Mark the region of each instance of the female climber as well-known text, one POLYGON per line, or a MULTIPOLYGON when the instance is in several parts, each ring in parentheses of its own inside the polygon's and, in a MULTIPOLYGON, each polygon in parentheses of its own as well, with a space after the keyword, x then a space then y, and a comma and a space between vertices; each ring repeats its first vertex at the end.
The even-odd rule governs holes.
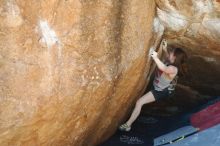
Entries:
POLYGON ((158 58, 157 52, 153 51, 151 52, 151 56, 155 62, 157 66, 157 68, 153 82, 153 86, 152 90, 147 93, 137 100, 135 107, 130 117, 127 122, 119 126, 119 130, 124 131, 130 131, 132 123, 136 120, 140 113, 141 109, 143 105, 161 99, 165 97, 169 97, 173 93, 174 89, 174 84, 176 84, 177 73, 182 71, 182 67, 181 66, 184 62, 186 58, 186 54, 181 48, 177 48, 173 49, 168 52, 167 49, 167 44, 166 39, 162 40, 162 44, 159 46, 164 50, 166 54, 166 58, 167 58, 164 63, 158 58))

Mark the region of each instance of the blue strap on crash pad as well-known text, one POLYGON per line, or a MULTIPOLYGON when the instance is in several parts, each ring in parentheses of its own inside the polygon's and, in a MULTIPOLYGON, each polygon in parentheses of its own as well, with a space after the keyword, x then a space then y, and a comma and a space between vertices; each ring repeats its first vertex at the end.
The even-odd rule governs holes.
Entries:
POLYGON ((154 146, 160 146, 172 143, 179 140, 184 139, 185 137, 195 133, 199 130, 191 126, 186 126, 184 127, 183 127, 167 134, 161 136, 154 139, 154 146))
POLYGON ((197 133, 186 138, 180 141, 178 141, 175 143, 167 145, 165 146, 220 146, 220 124, 219 124, 215 126, 210 128, 197 133))

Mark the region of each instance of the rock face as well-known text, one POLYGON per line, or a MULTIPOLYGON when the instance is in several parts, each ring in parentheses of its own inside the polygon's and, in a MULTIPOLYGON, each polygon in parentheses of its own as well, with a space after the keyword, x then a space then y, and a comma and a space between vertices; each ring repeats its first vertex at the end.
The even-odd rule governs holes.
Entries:
POLYGON ((5 146, 83 146, 94 145, 104 140, 113 133, 121 120, 136 98, 141 94, 146 82, 151 62, 148 58, 148 50, 152 44, 152 27, 155 10, 155 4, 153 0, 129 0, 125 1, 115 0, 107 0, 103 1, 97 0, 92 1, 80 0, 48 0, 44 1, 26 0, 1 0, 0 3, 0 145, 5 146))
POLYGON ((157 14, 161 22, 165 27, 165 32, 164 37, 168 38, 169 45, 172 47, 180 47, 184 48, 187 52, 189 56, 188 63, 188 67, 189 73, 187 78, 183 79, 183 83, 190 86, 204 94, 211 95, 220 95, 220 67, 219 69, 220 63, 220 11, 220 0, 161 0, 156 0, 157 6, 157 14))
MULTIPOLYGON (((170 47, 182 47, 188 52, 189 58, 188 62, 189 73, 182 83, 200 91, 204 94, 220 95, 220 71, 219 67, 220 61, 220 0, 214 0, 116 0, 45 0, 0 0, 0 146, 88 146, 95 145, 103 141, 113 133, 131 108, 135 101, 144 91, 149 79, 152 69, 149 57, 149 48, 158 46, 163 34, 167 38, 170 47), (155 9, 157 14, 155 19, 155 9)), ((174 112, 179 109, 171 106, 168 111, 174 112)), ((197 98, 197 92, 193 92, 192 98, 197 98)), ((190 92, 187 87, 185 91, 190 92)))

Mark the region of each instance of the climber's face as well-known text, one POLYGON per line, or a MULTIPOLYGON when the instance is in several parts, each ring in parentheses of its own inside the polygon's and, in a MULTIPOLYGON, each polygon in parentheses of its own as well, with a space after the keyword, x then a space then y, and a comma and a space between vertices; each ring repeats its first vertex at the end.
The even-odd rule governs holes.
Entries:
POLYGON ((169 58, 168 58, 170 62, 170 63, 174 63, 176 58, 176 55, 175 57, 173 52, 170 52, 169 54, 169 58))

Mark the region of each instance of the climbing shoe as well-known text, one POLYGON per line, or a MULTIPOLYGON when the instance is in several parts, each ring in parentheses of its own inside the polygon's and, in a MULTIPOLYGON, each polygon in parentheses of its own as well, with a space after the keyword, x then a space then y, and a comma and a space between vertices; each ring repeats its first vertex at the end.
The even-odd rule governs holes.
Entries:
POLYGON ((122 124, 119 128, 120 131, 126 131, 127 132, 131 130, 131 127, 129 126, 125 123, 126 124, 122 124))

